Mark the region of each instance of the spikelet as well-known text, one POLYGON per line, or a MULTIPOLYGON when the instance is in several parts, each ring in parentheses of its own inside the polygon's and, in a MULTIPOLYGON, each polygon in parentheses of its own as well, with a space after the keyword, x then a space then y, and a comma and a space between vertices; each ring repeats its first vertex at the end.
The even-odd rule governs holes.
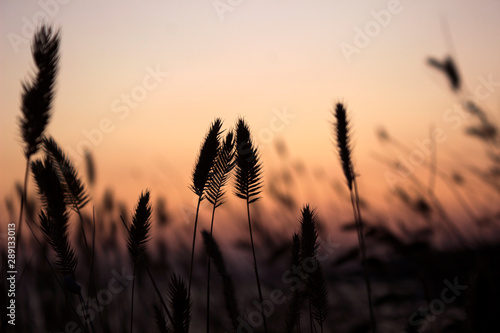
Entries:
POLYGON ((346 109, 342 103, 337 103, 335 109, 335 114, 336 122, 334 128, 337 140, 337 147, 342 167, 347 184, 350 190, 352 189, 354 176, 353 167, 351 156, 350 129, 346 114, 346 109))
POLYGON ((132 221, 132 223, 129 229, 127 246, 130 255, 134 262, 138 262, 144 256, 146 248, 146 244, 150 237, 149 233, 151 226, 151 221, 152 209, 149 202, 150 198, 150 193, 147 191, 141 194, 132 221))
POLYGON ((48 123, 50 116, 54 94, 55 79, 58 71, 59 51, 59 43, 60 37, 59 32, 53 32, 51 27, 45 25, 40 28, 36 32, 32 46, 33 56, 38 72, 26 82, 22 83, 22 105, 21 109, 22 115, 19 120, 21 135, 25 145, 24 152, 27 158, 38 151, 44 131, 48 123))
POLYGON ((219 139, 221 130, 222 122, 221 118, 217 118, 212 124, 206 136, 203 144, 200 150, 200 153, 196 161, 195 166, 193 171, 191 188, 193 192, 201 198, 202 197, 209 182, 211 174, 219 148, 219 139))
POLYGON ((177 275, 173 275, 171 279, 169 290, 169 297, 170 305, 172 316, 172 320, 171 324, 174 333, 188 333, 190 324, 191 316, 191 303, 187 288, 185 283, 177 275))
POLYGON ((73 210, 77 211, 83 208, 88 203, 89 199, 84 186, 76 170, 66 154, 65 154, 52 137, 43 138, 43 147, 46 153, 51 159, 53 163, 57 168, 58 174, 65 188, 65 198, 66 202, 73 210))
POLYGON ((217 207, 224 203, 223 199, 225 192, 223 189, 227 182, 231 171, 235 165, 234 160, 235 151, 234 146, 233 132, 229 131, 226 136, 218 153, 214 164, 209 186, 206 195, 208 201, 217 207))
POLYGON ((242 117, 237 121, 236 132, 236 180, 235 193, 238 197, 246 200, 250 203, 254 202, 258 200, 262 185, 261 177, 262 170, 262 166, 259 161, 258 149, 254 145, 251 139, 249 128, 242 117))

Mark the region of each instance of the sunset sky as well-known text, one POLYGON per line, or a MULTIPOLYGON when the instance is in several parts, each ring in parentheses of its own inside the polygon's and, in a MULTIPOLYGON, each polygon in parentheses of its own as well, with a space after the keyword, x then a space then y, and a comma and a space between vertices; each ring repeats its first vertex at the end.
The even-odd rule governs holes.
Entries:
MULTIPOLYGON (((457 60, 463 79, 472 93, 486 81, 500 82, 500 1, 359 1, 237 0, 183 1, 178 0, 122 1, 43 0, 39 1, 4 0, 0 4, 0 200, 0 218, 5 219, 4 198, 15 195, 15 182, 23 179, 25 162, 17 121, 20 114, 21 83, 34 68, 29 43, 35 28, 43 17, 61 30, 61 57, 52 117, 47 132, 57 140, 84 173, 80 152, 85 145, 92 151, 97 167, 97 187, 93 190, 99 200, 105 188, 112 188, 118 197, 132 207, 142 189, 150 188, 153 194, 167 197, 173 206, 195 200, 189 190, 190 174, 203 137, 214 117, 222 117, 225 128, 230 128, 239 116, 245 117, 261 150, 267 178, 285 163, 303 163, 311 175, 326 173, 326 182, 317 177, 314 185, 305 179, 299 198, 317 205, 325 203, 335 181, 343 182, 334 149, 331 125, 333 104, 339 101, 345 102, 350 113, 355 142, 356 169, 360 176, 361 191, 382 199, 389 188, 384 175, 388 168, 375 160, 372 153, 388 153, 376 138, 376 129, 382 126, 412 149, 428 137, 431 126, 442 129, 446 139, 437 147, 441 167, 452 166, 448 152, 457 150, 472 161, 480 161, 485 155, 477 142, 463 135, 465 123, 455 126, 445 115, 457 102, 444 76, 426 65, 428 55, 442 59, 450 53, 457 60), (287 161, 279 161, 275 148, 276 140, 286 143, 289 154, 287 161)), ((492 84, 490 94, 479 102, 489 109, 493 120, 500 121, 500 84, 492 84)), ((415 172, 425 172, 425 167, 419 166, 415 172)))

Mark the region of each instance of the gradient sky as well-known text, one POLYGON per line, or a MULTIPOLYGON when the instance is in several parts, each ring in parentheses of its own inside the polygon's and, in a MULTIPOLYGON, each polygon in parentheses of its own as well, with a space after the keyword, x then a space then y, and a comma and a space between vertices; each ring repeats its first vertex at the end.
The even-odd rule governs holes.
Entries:
MULTIPOLYGON (((464 140, 463 127, 454 130, 442 117, 456 102, 444 77, 424 64, 428 55, 444 58, 447 53, 456 56, 464 80, 471 90, 491 75, 494 81, 500 81, 499 1, 400 1, 396 12, 368 38, 370 42, 347 60, 340 45, 355 45, 357 31, 378 25, 373 12, 387 11, 392 1, 300 1, 296 0, 190 1, 99 1, 65 0, 17 1, 0 1, 0 110, 0 211, 4 212, 3 198, 15 194, 14 182, 22 180, 25 164, 17 124, 20 108, 21 82, 33 68, 29 42, 33 24, 46 7, 52 23, 62 31, 60 68, 53 114, 48 131, 67 151, 77 151, 88 139, 84 133, 94 133, 97 144, 88 144, 96 160, 98 175, 97 197, 109 186, 117 191, 117 196, 132 206, 142 189, 149 188, 156 194, 168 197, 173 205, 193 199, 188 187, 192 167, 202 138, 214 117, 223 117, 226 128, 231 127, 239 116, 244 116, 250 125, 263 155, 267 177, 280 167, 273 146, 275 138, 286 142, 291 160, 303 162, 311 172, 326 173, 325 193, 331 190, 330 182, 341 181, 340 169, 333 150, 331 133, 332 105, 339 100, 345 102, 351 115, 356 144, 355 152, 362 191, 383 195, 388 190, 383 174, 388 169, 369 156, 372 151, 383 151, 375 136, 376 127, 383 126, 409 146, 426 139, 431 125, 444 129, 447 139, 438 149, 441 157, 451 147, 476 160, 484 155, 473 140, 464 140), (126 104, 124 95, 139 93, 145 79, 152 88, 134 104, 126 104), (166 73, 157 84, 147 75, 156 70, 166 73), (104 119, 108 133, 95 134, 104 119), (284 113, 294 115, 285 121, 275 118, 284 113)), ((496 112, 491 115, 498 121, 500 94, 496 91, 482 103, 496 112)), ((303 191, 301 198, 319 204, 324 200, 316 188, 303 191)), ((82 159, 76 154, 71 157, 78 165, 82 159)))

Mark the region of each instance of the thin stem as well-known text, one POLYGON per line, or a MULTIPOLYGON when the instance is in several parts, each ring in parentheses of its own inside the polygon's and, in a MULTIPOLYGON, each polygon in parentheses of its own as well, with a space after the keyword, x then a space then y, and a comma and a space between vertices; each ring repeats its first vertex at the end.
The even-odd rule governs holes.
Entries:
POLYGON ((135 282, 135 278, 137 266, 135 262, 134 264, 133 272, 132 287, 132 292, 131 305, 130 324, 130 333, 134 332, 133 331, 133 318, 134 304, 134 300, 135 282))
POLYGON ((354 217, 358 233, 358 239, 361 252, 362 256, 362 263, 368 299, 370 315, 371 323, 372 333, 376 333, 376 322, 373 310, 372 300, 371 293, 371 285, 368 270, 366 256, 366 248, 364 240, 363 227, 360 208, 359 207, 359 199, 357 183, 355 176, 353 180, 354 188, 350 190, 351 196, 351 201, 353 209, 354 217))
POLYGON ((171 322, 173 322, 173 318, 161 293, 152 275, 148 265, 145 262, 145 267, 149 277, 157 294, 160 298, 160 302, 161 302, 170 321, 171 322))
POLYGON ((17 254, 18 252, 18 247, 21 239, 22 225, 22 220, 24 209, 24 203, 26 200, 27 194, 26 196, 28 182, 29 168, 31 157, 31 155, 29 155, 26 160, 26 164, 24 180, 23 189, 21 195, 20 209, 18 222, 17 227, 18 225, 18 230, 17 232, 15 250, 17 254))
POLYGON ((250 212, 250 207, 248 197, 247 199, 247 212, 249 228, 249 229, 252 251, 254 263, 254 269, 256 277, 257 284, 260 303, 261 305, 260 311, 263 319, 264 329, 266 333, 267 333, 267 325, 265 316, 263 310, 262 303, 263 305, 263 300, 261 288, 260 280, 258 272, 256 256, 251 225, 250 212))
POLYGON ((430 199, 433 200, 436 208, 443 221, 455 236, 463 248, 468 249, 469 247, 467 244, 467 242, 462 234, 460 230, 450 218, 441 204, 437 197, 433 194, 430 199))
MULTIPOLYGON (((87 294, 87 300, 88 298, 87 306, 89 306, 91 288, 97 297, 97 289, 94 273, 95 253, 95 242, 96 230, 95 211, 95 207, 93 207, 93 222, 92 243, 91 254, 90 271, 88 281, 88 286, 89 286, 87 294)), ((102 313, 103 312, 98 310, 101 327, 104 327, 104 323, 102 313)), ((101 308, 100 304, 99 299, 95 297, 98 308, 101 308)))
POLYGON ((192 281, 193 267, 194 259, 195 243, 197 226, 199 211, 200 204, 202 200, 202 196, 200 194, 199 198, 196 211, 195 222, 193 235, 192 248, 191 257, 190 268, 189 281, 188 288, 188 292, 189 298, 191 295, 191 287, 192 281))
MULTIPOLYGON (((94 267, 95 243, 95 233, 96 229, 95 220, 95 209, 93 206, 93 227, 92 242, 92 246, 90 260, 90 269, 88 281, 89 287, 93 284, 95 284, 93 280, 94 267)), ((90 294, 90 288, 89 288, 87 297, 89 298, 90 294)))
POLYGON ((211 245, 213 238, 213 228, 216 205, 215 203, 213 206, 211 222, 210 234, 210 238, 208 244, 208 254, 207 275, 207 306, 206 323, 207 327, 206 329, 207 333, 209 333, 210 310, 210 297, 211 265, 211 245))
MULTIPOLYGON (((58 285, 61 289, 62 290, 64 295, 67 303, 69 305, 76 317, 79 322, 80 326, 84 327, 76 310, 72 303, 70 301, 67 292, 62 283, 59 279, 55 270, 46 255, 43 255, 43 256, 51 271, 58 285)), ((30 225, 27 219, 27 225, 31 232, 39 247, 42 252, 43 247, 40 241, 37 236, 36 236, 34 231, 30 225)))

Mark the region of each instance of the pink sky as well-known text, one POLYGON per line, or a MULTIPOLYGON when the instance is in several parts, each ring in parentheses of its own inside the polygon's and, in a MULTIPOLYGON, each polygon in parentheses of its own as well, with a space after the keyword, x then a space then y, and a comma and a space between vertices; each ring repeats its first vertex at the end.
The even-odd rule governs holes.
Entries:
MULTIPOLYGON (((60 69, 52 118, 48 130, 72 156, 76 164, 80 165, 79 149, 87 144, 96 159, 98 175, 97 198, 110 186, 131 208, 142 189, 149 188, 156 194, 166 196, 172 204, 191 203, 192 196, 188 188, 192 168, 202 138, 214 117, 223 117, 226 129, 233 125, 238 116, 245 116, 261 149, 267 178, 281 166, 273 146, 277 138, 287 143, 291 163, 304 162, 311 175, 324 171, 326 180, 301 179, 300 199, 320 204, 333 193, 331 183, 343 181, 332 143, 332 104, 339 100, 346 102, 351 115, 356 145, 355 152, 362 191, 382 201, 387 197, 388 186, 384 176, 388 169, 370 157, 372 152, 387 153, 376 140, 375 129, 382 125, 401 141, 413 148, 428 137, 430 125, 443 129, 446 139, 438 148, 441 167, 454 165, 447 156, 450 146, 477 161, 485 156, 475 141, 464 138, 462 125, 455 129, 444 115, 457 103, 444 78, 424 64, 428 55, 443 57, 450 52, 456 56, 464 80, 472 91, 488 77, 500 82, 499 50, 499 1, 348 1, 235 1, 228 7, 215 7, 213 1, 151 1, 147 5, 137 1, 5 1, 1 2, 0 101, 0 198, 15 195, 14 183, 22 179, 25 164, 16 120, 20 113, 20 84, 33 67, 29 44, 31 24, 45 14, 62 32, 60 69), (359 31, 367 31, 366 45, 359 44, 359 31), (452 44, 442 27, 443 17, 448 23, 452 44), (346 58, 346 44, 358 49, 346 58)), ((481 102, 491 110, 493 119, 499 120, 499 93, 494 86, 491 95, 481 102)), ((449 195, 443 195, 443 201, 454 204, 449 195)), ((6 218, 2 199, 0 218, 6 218)), ((418 167, 415 172, 420 175, 426 168, 418 167)))

